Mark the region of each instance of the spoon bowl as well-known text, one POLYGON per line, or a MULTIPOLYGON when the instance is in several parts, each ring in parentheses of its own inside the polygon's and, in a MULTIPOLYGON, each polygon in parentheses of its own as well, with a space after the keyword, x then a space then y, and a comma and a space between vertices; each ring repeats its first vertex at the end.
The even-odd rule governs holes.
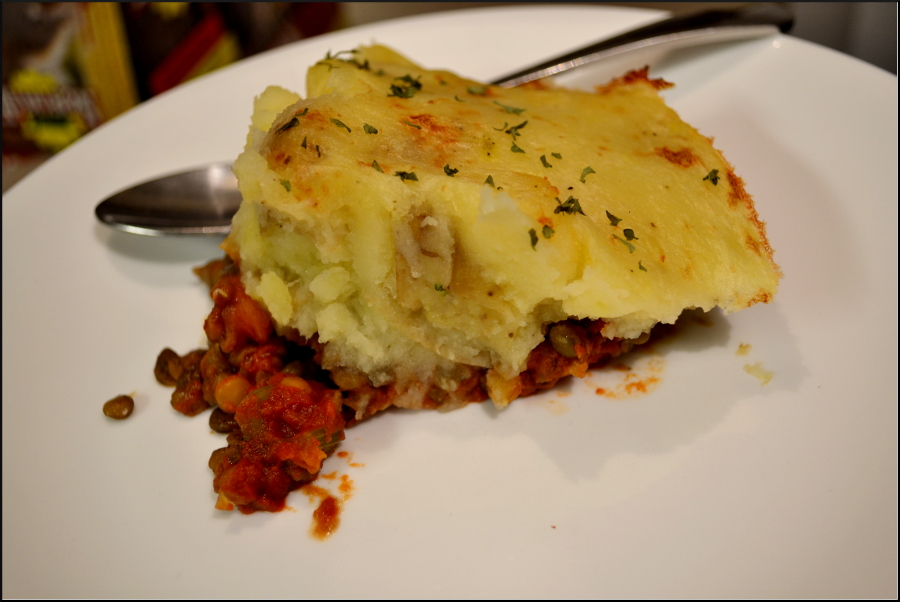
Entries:
POLYGON ((173 234, 190 235, 203 235, 226 234, 230 231, 232 217, 240 205, 241 197, 236 177, 232 174, 230 163, 217 163, 153 179, 113 194, 96 207, 95 214, 100 221, 114 228, 131 233, 156 236, 173 234))

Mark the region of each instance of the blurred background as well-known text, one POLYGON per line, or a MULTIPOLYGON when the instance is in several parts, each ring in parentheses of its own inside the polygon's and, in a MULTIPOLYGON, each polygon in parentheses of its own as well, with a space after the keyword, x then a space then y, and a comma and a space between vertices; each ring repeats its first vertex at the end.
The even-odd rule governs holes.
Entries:
MULTIPOLYGON (((2 105, 3 109, 2 186, 4 192, 27 173, 95 127, 143 101, 183 83, 241 59, 289 43, 343 28, 411 15, 490 6, 525 4, 494 2, 288 2, 220 3, 157 2, 139 3, 64 3, 2 2, 2 105)), ((792 35, 848 54, 897 75, 897 3, 812 2, 787 4, 796 15, 792 35)), ((677 15, 713 8, 735 8, 746 2, 578 2, 573 4, 627 6, 663 10, 677 15)))

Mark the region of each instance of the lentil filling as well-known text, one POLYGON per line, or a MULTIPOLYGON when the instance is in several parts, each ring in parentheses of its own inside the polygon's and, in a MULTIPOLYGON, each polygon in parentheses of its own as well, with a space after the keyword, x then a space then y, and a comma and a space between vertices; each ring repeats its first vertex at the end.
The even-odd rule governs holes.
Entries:
MULTIPOLYGON (((246 512, 283 510, 288 493, 315 480, 323 461, 344 438, 344 429, 392 405, 399 394, 392 385, 373 387, 365 377, 331 374, 319 367, 323 346, 316 340, 292 339, 276 334, 269 313, 244 291, 237 266, 227 257, 195 269, 197 276, 209 286, 214 306, 204 324, 209 348, 193 350, 182 357, 167 347, 158 356, 154 372, 159 383, 175 387, 171 400, 174 409, 191 417, 211 408, 210 428, 227 436, 225 447, 215 450, 209 461, 218 509, 246 512)), ((500 379, 487 370, 472 368, 454 393, 457 399, 478 403, 499 390, 508 399, 527 396, 554 386, 562 377, 584 375, 589 367, 599 365, 628 350, 637 342, 602 337, 603 320, 568 320, 551 325, 544 340, 528 355, 527 369, 513 379, 500 379)), ((441 391, 436 388, 429 394, 436 408, 442 406, 441 391)))

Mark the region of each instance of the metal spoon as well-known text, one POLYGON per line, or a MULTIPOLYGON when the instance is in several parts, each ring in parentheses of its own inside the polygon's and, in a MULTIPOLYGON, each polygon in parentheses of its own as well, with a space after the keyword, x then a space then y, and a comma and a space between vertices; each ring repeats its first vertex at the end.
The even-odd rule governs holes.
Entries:
MULTIPOLYGON (((114 194, 100 203, 94 211, 98 219, 111 227, 131 233, 147 235, 192 234, 225 234, 230 230, 232 217, 240 205, 241 195, 229 164, 214 164, 150 180, 114 194)), ((559 73, 600 60, 653 46, 675 48, 705 43, 754 38, 789 31, 793 23, 793 16, 787 8, 777 4, 756 4, 729 11, 714 10, 672 18, 642 27, 493 81, 494 85, 510 87, 559 73)))

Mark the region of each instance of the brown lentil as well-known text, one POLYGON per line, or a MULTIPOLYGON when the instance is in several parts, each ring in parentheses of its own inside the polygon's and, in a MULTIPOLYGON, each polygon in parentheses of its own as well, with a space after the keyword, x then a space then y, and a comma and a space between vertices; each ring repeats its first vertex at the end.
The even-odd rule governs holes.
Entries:
POLYGON ((184 369, 181 363, 181 359, 176 352, 169 348, 165 348, 160 353, 157 359, 154 371, 155 376, 158 382, 165 386, 175 386, 184 369))
POLYGON ((128 418, 132 413, 134 409, 134 401, 132 397, 127 395, 120 395, 104 403, 103 413, 108 417, 118 420, 122 420, 128 418))
POLYGON ((210 415, 209 421, 209 425, 212 430, 218 433, 225 434, 229 433, 236 429, 238 425, 233 415, 223 411, 221 408, 215 408, 210 415))

